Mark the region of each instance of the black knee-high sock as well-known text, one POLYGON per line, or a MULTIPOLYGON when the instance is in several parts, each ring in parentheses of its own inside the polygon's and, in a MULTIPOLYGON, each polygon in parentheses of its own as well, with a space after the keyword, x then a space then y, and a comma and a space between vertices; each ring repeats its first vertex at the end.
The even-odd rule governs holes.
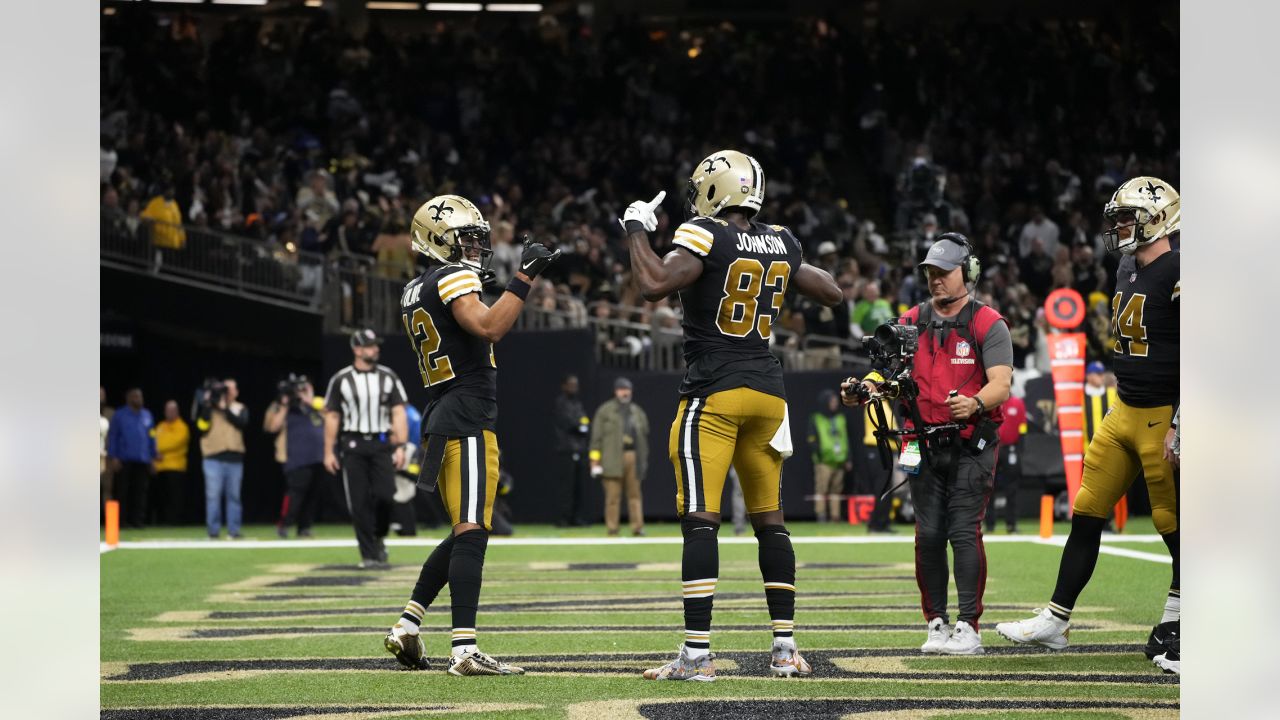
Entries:
POLYGON ((705 520, 687 517, 681 520, 682 533, 684 537, 682 567, 683 600, 685 624, 685 646, 695 649, 709 649, 713 601, 716 583, 718 579, 718 524, 705 520))
POLYGON ((1175 530, 1171 533, 1161 535, 1169 551, 1172 561, 1172 579, 1161 621, 1162 623, 1180 621, 1180 542, 1179 531, 1175 530))
POLYGON ((417 625, 421 624, 427 607, 431 605, 449 579, 450 558, 454 544, 453 534, 449 534, 432 552, 424 563, 408 604, 401 617, 417 625))
POLYGON ((1179 567, 1180 549, 1180 542, 1179 531, 1176 530, 1171 533, 1161 535, 1170 553, 1172 561, 1172 574, 1171 591, 1180 591, 1179 567))
POLYGON ((455 536, 449 568, 449 579, 453 634, 452 645, 456 647, 462 645, 474 645, 476 641, 476 619, 482 582, 482 575, 489 532, 482 529, 474 529, 455 536))
POLYGON ((1070 619, 1070 615, 1079 595, 1087 584, 1095 568, 1099 552, 1102 531, 1106 523, 1105 519, 1075 514, 1073 518, 1071 530, 1062 555, 1056 586, 1049 608, 1054 615, 1065 620, 1070 619))
POLYGON ((793 641, 794 633, 795 589, 795 556, 788 532, 784 525, 770 525, 760 528, 756 533, 759 548, 758 559, 764 585, 774 641, 783 640, 793 641))

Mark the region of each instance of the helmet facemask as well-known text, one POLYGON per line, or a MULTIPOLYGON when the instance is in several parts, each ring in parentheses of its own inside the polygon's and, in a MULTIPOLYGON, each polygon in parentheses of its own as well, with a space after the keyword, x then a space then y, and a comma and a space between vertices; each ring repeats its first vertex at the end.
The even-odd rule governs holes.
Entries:
POLYGON ((494 275, 491 265, 493 254, 489 223, 456 227, 445 232, 444 242, 451 248, 452 262, 464 264, 476 271, 484 280, 494 275))
POLYGON ((1151 212, 1141 207, 1109 207, 1104 212, 1104 217, 1111 227, 1103 232, 1104 245, 1107 251, 1112 252, 1118 251, 1130 256, 1140 247, 1158 240, 1160 236, 1153 237, 1147 236, 1147 229, 1152 220, 1151 212), (1128 238, 1121 238, 1121 230, 1128 228, 1132 231, 1128 238))

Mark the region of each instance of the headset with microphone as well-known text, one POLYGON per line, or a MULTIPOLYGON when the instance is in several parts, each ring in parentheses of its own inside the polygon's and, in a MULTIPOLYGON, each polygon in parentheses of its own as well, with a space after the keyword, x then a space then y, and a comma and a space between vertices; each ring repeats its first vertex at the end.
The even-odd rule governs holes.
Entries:
MULTIPOLYGON (((972 246, 965 235, 957 232, 948 232, 939 235, 936 242, 947 241, 959 245, 964 248, 965 254, 959 265, 962 271, 962 277, 966 286, 966 295, 945 298, 937 301, 939 305, 945 307, 967 296, 971 291, 968 284, 976 283, 981 278, 981 267, 979 259, 973 253, 972 246)), ((926 283, 928 278, 926 273, 926 283)))

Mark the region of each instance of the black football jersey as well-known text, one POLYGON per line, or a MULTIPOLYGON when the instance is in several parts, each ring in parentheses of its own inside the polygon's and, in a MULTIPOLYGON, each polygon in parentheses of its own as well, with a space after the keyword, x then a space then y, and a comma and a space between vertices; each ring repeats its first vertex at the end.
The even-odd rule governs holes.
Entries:
POLYGON ((1111 335, 1114 367, 1118 382, 1118 394, 1125 404, 1136 407, 1154 407, 1177 404, 1179 396, 1180 251, 1169 251, 1141 268, 1132 255, 1122 258, 1117 273, 1116 289, 1112 301, 1111 335))
POLYGON ((773 323, 778 317, 790 278, 802 262, 803 252, 795 236, 786 227, 753 222, 747 231, 719 219, 698 217, 677 227, 673 242, 701 259, 705 265, 698 281, 678 293, 683 307, 684 354, 687 370, 679 391, 683 395, 704 397, 712 393, 744 386, 785 399, 781 365, 768 347, 773 323))
POLYGON ((456 437, 477 435, 482 430, 495 430, 497 412, 496 389, 496 365, 492 343, 470 334, 457 323, 449 305, 464 295, 481 292, 482 284, 476 272, 462 265, 435 266, 405 286, 401 301, 403 323, 418 360, 418 368, 428 395, 428 403, 423 415, 423 433, 456 437))

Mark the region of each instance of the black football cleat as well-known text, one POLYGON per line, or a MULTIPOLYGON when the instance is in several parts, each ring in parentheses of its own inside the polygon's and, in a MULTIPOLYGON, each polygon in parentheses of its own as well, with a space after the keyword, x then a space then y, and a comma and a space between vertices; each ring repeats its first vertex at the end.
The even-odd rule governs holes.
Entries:
POLYGON ((1178 638, 1180 629, 1180 621, 1170 621, 1157 624, 1152 630, 1145 645, 1144 654, 1149 661, 1160 655, 1163 655, 1178 638))

